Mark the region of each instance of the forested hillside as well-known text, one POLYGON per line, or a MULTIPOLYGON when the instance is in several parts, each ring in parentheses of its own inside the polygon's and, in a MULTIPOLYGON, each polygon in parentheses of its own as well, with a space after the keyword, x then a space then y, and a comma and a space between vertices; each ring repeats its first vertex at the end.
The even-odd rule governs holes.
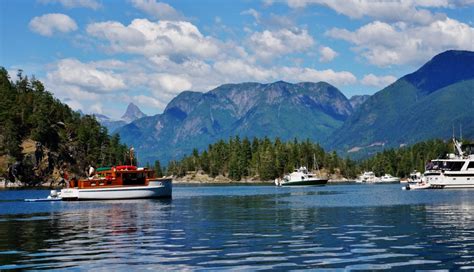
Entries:
POLYGON ((412 146, 403 148, 386 150, 364 161, 354 161, 347 158, 341 158, 334 152, 326 153, 322 147, 308 140, 300 142, 296 140, 283 142, 277 138, 273 141, 267 138, 250 140, 245 137, 242 141, 238 136, 225 141, 221 140, 209 146, 207 150, 200 153, 196 150, 190 155, 179 161, 170 161, 167 175, 185 176, 187 172, 202 171, 212 177, 223 175, 235 181, 248 178, 260 180, 270 180, 280 177, 298 167, 305 166, 312 168, 319 168, 329 175, 335 174, 352 180, 363 171, 374 171, 378 177, 386 173, 406 178, 413 170, 424 171, 424 166, 427 160, 442 157, 449 152, 453 152, 452 143, 439 140, 432 140, 418 143, 412 146))
POLYGON ((4 68, 0 68, 0 175, 7 177, 13 182, 15 180, 30 185, 40 184, 48 179, 58 179, 58 173, 66 171, 72 174, 80 176, 87 165, 111 165, 123 163, 127 147, 120 143, 119 135, 108 136, 107 130, 99 124, 93 116, 81 116, 55 98, 50 92, 46 91, 42 83, 34 78, 28 78, 19 71, 17 81, 11 81, 8 73, 4 68))

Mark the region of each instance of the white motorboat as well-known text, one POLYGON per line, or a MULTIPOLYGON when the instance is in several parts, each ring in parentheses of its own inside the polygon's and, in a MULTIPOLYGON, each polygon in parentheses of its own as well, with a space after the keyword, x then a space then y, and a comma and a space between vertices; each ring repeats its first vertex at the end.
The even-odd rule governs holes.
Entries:
POLYGON ((454 153, 448 154, 446 158, 433 160, 427 164, 425 173, 424 174, 427 179, 427 182, 430 183, 433 188, 474 188, 474 144, 463 145, 453 137, 453 141, 455 149, 454 153))
POLYGON ((414 184, 421 183, 424 179, 425 181, 424 175, 420 172, 415 170, 411 172, 409 178, 407 179, 408 183, 414 184))
POLYGON ((328 180, 327 178, 324 178, 317 175, 309 172, 306 167, 301 167, 296 169, 291 173, 283 177, 283 179, 275 179, 275 185, 280 186, 290 186, 311 185, 323 185, 327 184, 328 180))
POLYGON ((432 188, 431 184, 424 182, 419 182, 421 183, 412 184, 408 184, 405 186, 401 188, 404 190, 413 190, 428 189, 432 188))
POLYGON ((387 183, 391 183, 400 182, 400 178, 399 177, 395 177, 389 174, 386 174, 380 178, 380 182, 387 183))
POLYGON ((375 176, 374 172, 370 171, 366 172, 365 172, 360 176, 358 178, 356 181, 356 182, 361 183, 375 183, 380 182, 380 178, 375 176))

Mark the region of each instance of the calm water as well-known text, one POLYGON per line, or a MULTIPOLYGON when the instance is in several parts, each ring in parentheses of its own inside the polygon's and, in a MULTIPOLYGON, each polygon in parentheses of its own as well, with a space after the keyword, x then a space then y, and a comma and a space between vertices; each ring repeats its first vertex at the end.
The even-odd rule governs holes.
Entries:
POLYGON ((459 270, 474 270, 474 190, 444 190, 402 191, 398 185, 331 185, 323 187, 279 188, 268 186, 175 186, 172 200, 140 200, 122 201, 26 203, 21 199, 46 197, 48 190, 16 190, 0 191, 0 269, 29 269, 146 270, 292 270, 306 269, 337 270, 350 269, 403 271, 440 269, 459 270))

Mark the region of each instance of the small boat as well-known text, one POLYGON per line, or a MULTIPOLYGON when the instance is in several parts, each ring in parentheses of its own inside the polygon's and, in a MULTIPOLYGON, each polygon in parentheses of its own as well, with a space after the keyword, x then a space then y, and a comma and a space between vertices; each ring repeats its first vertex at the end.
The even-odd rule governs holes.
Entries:
POLYGON ((415 170, 411 172, 409 177, 407 181, 410 184, 416 184, 421 183, 424 179, 424 175, 419 172, 415 170))
POLYGON ((375 176, 374 172, 370 171, 366 172, 364 172, 361 176, 360 175, 356 181, 358 183, 375 183, 380 182, 380 178, 375 176))
POLYGON ((398 177, 391 176, 390 174, 386 174, 380 178, 380 182, 389 183, 391 183, 400 182, 400 178, 398 177))
POLYGON ((421 183, 411 184, 407 184, 406 186, 402 187, 402 190, 413 190, 428 189, 432 188, 431 184, 424 182, 419 182, 421 183))
POLYGON ((313 174, 309 172, 308 171, 306 167, 301 167, 297 169, 296 169, 291 173, 287 175, 284 176, 282 180, 278 179, 275 180, 275 184, 278 186, 291 186, 312 185, 323 185, 327 184, 328 180, 327 178, 323 178, 317 175, 313 174))
POLYGON ((56 196, 64 200, 103 200, 126 199, 155 198, 170 198, 172 194, 172 178, 158 178, 154 177, 154 171, 146 168, 141 168, 131 165, 123 165, 115 167, 105 167, 97 169, 97 173, 92 177, 76 181, 73 180, 69 182, 69 188, 62 189, 60 193, 56 196))

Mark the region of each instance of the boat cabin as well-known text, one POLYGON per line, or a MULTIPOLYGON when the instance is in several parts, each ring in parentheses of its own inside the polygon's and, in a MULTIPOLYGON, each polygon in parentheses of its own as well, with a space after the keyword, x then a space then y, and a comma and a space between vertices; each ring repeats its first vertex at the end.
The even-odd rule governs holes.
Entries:
POLYGON ((86 179, 82 179, 78 181, 70 181, 70 187, 72 188, 76 187, 80 189, 89 188, 101 187, 132 186, 144 186, 148 185, 148 181, 154 177, 154 171, 147 168, 138 168, 135 166, 126 165, 124 166, 110 167, 106 167, 98 168, 94 176, 86 179))

